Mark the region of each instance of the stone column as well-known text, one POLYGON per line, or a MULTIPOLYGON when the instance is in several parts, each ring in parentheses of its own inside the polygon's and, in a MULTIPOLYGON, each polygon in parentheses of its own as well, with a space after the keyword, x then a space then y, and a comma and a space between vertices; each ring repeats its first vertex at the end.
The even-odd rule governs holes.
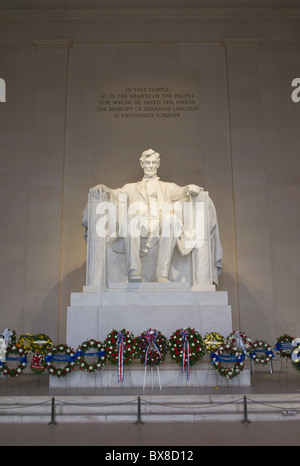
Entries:
MULTIPOLYGON (((261 38, 225 38, 222 42, 226 49, 227 75, 231 146, 233 190, 235 219, 238 294, 239 304, 239 323, 240 329, 251 334, 255 333, 258 320, 263 326, 265 319, 269 322, 274 322, 274 317, 266 316, 274 312, 270 237, 268 217, 267 189, 265 171, 263 116, 263 104, 261 99, 260 66, 260 50, 261 38)), ((272 336, 272 329, 265 329, 267 339, 268 331, 272 336)))
POLYGON ((24 321, 23 325, 24 331, 43 332, 44 328, 51 329, 50 336, 54 340, 60 340, 59 327, 60 311, 62 215, 63 197, 66 110, 68 61, 69 48, 72 44, 71 40, 58 40, 34 40, 32 45, 36 48, 32 132, 32 143, 28 224, 27 233, 24 321), (31 328, 27 327, 26 322, 31 322, 31 328))

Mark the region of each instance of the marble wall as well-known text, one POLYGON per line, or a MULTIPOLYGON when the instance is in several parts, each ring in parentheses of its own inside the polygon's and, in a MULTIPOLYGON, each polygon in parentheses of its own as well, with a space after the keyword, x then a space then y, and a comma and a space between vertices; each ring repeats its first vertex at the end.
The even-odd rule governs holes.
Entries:
POLYGON ((2 213, 0 269, 1 310, 0 328, 12 327, 19 332, 46 332, 56 341, 64 341, 67 309, 72 291, 80 291, 85 283, 86 249, 80 215, 85 205, 89 187, 100 182, 112 187, 140 179, 139 154, 152 145, 162 156, 160 175, 162 179, 180 184, 196 183, 208 189, 217 209, 221 236, 225 253, 219 290, 228 290, 235 328, 240 328, 254 338, 263 338, 272 342, 283 332, 297 335, 300 330, 299 307, 299 194, 300 165, 299 147, 300 104, 291 100, 291 81, 300 75, 300 11, 292 0, 271 2, 251 0, 245 5, 227 1, 177 2, 176 7, 168 2, 130 1, 122 9, 116 0, 110 3, 89 1, 45 2, 41 8, 36 0, 26 1, 26 7, 13 0, 0 5, 0 77, 6 82, 6 102, 0 102, 0 206, 2 213), (195 110, 179 112, 159 109, 157 118, 131 116, 136 110, 120 112, 109 110, 113 105, 100 103, 102 94, 129 94, 128 88, 167 88, 165 100, 175 100, 175 94, 189 94, 195 110))

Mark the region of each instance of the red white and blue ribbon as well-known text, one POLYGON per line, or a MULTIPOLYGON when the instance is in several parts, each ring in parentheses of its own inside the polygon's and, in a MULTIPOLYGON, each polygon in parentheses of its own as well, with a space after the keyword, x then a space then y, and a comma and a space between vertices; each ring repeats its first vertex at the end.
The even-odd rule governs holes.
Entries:
POLYGON ((189 331, 185 329, 180 330, 180 334, 182 337, 183 344, 182 355, 182 372, 184 372, 185 368, 185 361, 187 361, 187 380, 189 380, 190 376, 190 347, 188 339, 189 331))
POLYGON ((122 332, 119 332, 117 335, 118 349, 118 382, 123 381, 124 379, 124 336, 122 332))
POLYGON ((146 331, 144 335, 146 340, 148 343, 148 344, 145 355, 145 365, 147 365, 148 358, 149 352, 151 348, 151 344, 153 345, 158 354, 160 359, 162 360, 162 356, 160 351, 155 342, 158 335, 157 331, 155 330, 150 329, 146 331))

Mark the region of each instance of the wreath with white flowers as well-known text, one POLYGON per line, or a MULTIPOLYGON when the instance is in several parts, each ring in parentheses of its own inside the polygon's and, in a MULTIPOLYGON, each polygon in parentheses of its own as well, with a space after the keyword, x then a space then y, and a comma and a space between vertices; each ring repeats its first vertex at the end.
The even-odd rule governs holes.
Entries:
POLYGON ((114 328, 107 336, 104 342, 104 348, 106 352, 108 361, 114 365, 118 364, 120 349, 121 344, 123 343, 123 362, 126 367, 131 364, 136 355, 136 350, 137 346, 136 339, 133 334, 125 329, 118 331, 114 328))
POLYGON ((243 352, 236 347, 229 343, 228 343, 219 347, 215 352, 211 354, 212 363, 215 369, 219 375, 226 378, 231 379, 242 373, 244 369, 244 360, 245 356, 243 352), (230 364, 230 367, 223 364, 230 364))
POLYGON ((164 360, 168 347, 168 341, 166 337, 159 331, 155 329, 150 328, 137 337, 137 357, 142 364, 149 366, 157 366, 161 364, 164 360))
POLYGON ((239 331, 233 331, 227 338, 227 342, 232 345, 237 347, 240 350, 246 354, 247 354, 251 351, 252 347, 252 340, 247 336, 245 332, 239 331))
POLYGON ((63 344, 59 344, 61 345, 54 346, 45 354, 46 367, 50 375, 59 377, 63 377, 71 373, 77 361, 77 357, 74 350, 70 346, 63 344), (52 362, 67 362, 63 367, 58 367, 52 362))
POLYGON ((266 342, 262 340, 255 340, 252 345, 252 348, 250 352, 250 358, 255 361, 255 363, 261 364, 264 365, 271 361, 274 356, 274 354, 270 345, 266 342))
POLYGON ((181 365, 184 370, 184 365, 191 366, 196 364, 203 356, 205 352, 205 347, 201 335, 193 328, 187 328, 178 329, 170 336, 168 345, 171 357, 177 364, 181 365))
POLYGON ((0 333, 0 334, 5 340, 7 346, 15 345, 16 343, 16 331, 8 328, 4 330, 0 333))
POLYGON ((106 352, 105 354, 103 343, 94 339, 89 340, 85 341, 79 346, 75 355, 78 364, 80 369, 86 371, 91 372, 89 373, 95 372, 100 369, 105 365, 106 359, 106 352), (86 358, 87 356, 89 357, 93 356, 97 357, 96 361, 92 362, 88 362, 86 358), (93 350, 95 351, 88 351, 93 350))
POLYGON ((217 350, 220 346, 224 344, 225 340, 224 336, 223 336, 217 332, 211 332, 205 334, 203 341, 205 345, 205 350, 208 352, 213 352, 217 350))
POLYGON ((3 375, 10 377, 16 377, 22 374, 27 366, 26 352, 24 348, 14 345, 14 344, 7 347, 6 352, 6 357, 5 361, 0 361, 0 370, 3 375), (15 361, 13 360, 20 361, 16 368, 9 368, 6 361, 15 361), (11 357, 11 355, 15 355, 15 357, 11 357))
POLYGON ((300 371, 300 345, 299 338, 293 340, 293 346, 294 348, 292 352, 291 353, 291 363, 294 368, 299 371, 300 371))
POLYGON ((287 359, 291 359, 293 348, 292 343, 294 339, 294 337, 285 333, 277 338, 277 342, 275 346, 275 351, 279 354, 281 358, 287 359))

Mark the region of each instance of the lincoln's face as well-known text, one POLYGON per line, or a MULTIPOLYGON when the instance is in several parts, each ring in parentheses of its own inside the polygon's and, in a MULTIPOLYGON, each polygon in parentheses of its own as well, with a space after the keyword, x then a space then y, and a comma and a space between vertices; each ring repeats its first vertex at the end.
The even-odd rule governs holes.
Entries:
POLYGON ((146 157, 142 160, 140 162, 142 167, 144 171, 145 176, 151 178, 155 176, 156 176, 160 163, 160 159, 156 156, 158 155, 153 154, 153 155, 146 157))

